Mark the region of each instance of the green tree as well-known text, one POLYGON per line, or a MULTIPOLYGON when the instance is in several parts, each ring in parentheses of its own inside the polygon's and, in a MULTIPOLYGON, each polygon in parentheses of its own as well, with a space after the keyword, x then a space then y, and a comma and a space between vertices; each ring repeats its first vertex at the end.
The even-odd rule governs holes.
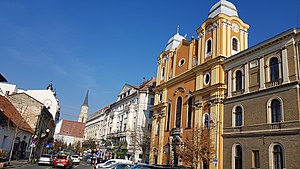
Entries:
POLYGON ((119 141, 117 144, 117 145, 112 148, 112 152, 114 153, 115 158, 118 158, 122 159, 126 157, 124 156, 126 156, 128 151, 127 146, 127 142, 125 141, 119 141))

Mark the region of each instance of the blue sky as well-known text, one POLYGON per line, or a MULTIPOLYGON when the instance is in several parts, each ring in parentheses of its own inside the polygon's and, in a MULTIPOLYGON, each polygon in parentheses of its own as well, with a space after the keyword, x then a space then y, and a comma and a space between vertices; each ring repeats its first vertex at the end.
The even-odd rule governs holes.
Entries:
MULTIPOLYGON (((114 102, 118 94, 125 83, 137 85, 143 81, 143 76, 149 80, 152 76, 156 76, 157 58, 161 51, 163 51, 169 38, 176 33, 177 25, 180 25, 180 34, 187 35, 188 40, 192 36, 197 37, 196 30, 207 18, 209 10, 218 0, 131 0, 112 0, 107 1, 91 0, 0 0, 0 70, 10 83, 17 84, 19 88, 28 89, 44 89, 52 79, 60 102, 62 119, 77 120, 86 93, 89 89, 89 114, 114 102)), ((284 1, 278 0, 254 0, 250 1, 232 0, 231 2, 237 7, 240 18, 250 25, 249 34, 249 47, 291 28, 300 26, 300 18, 297 25, 297 14, 300 10, 300 0, 288 0, 284 1)))

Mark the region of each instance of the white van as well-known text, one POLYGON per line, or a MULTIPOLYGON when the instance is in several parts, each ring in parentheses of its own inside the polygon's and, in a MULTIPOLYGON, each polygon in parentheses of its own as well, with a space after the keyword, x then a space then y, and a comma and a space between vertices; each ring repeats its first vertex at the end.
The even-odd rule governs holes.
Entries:
POLYGON ((96 169, 102 168, 106 168, 111 165, 117 163, 134 164, 133 163, 133 162, 128 160, 120 159, 111 159, 103 163, 100 163, 96 165, 96 169))

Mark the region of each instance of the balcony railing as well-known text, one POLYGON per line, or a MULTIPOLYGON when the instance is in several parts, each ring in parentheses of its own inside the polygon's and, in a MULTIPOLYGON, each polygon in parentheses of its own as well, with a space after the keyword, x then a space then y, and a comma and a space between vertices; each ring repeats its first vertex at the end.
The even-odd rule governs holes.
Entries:
POLYGON ((300 121, 298 120, 299 121, 294 121, 284 122, 276 123, 266 124, 268 123, 262 124, 257 124, 249 125, 238 127, 225 127, 223 128, 224 134, 229 133, 236 133, 252 131, 258 132, 261 131, 270 131, 274 130, 274 131, 282 129, 291 129, 295 128, 300 127, 300 121))
POLYGON ((181 128, 175 128, 171 129, 171 135, 174 135, 172 136, 177 135, 182 135, 183 131, 183 129, 181 128))
POLYGON ((266 83, 267 87, 273 87, 278 86, 282 84, 282 79, 278 79, 278 80, 271 81, 266 83))
POLYGON ((270 129, 281 129, 281 123, 273 123, 269 125, 270 127, 270 129))

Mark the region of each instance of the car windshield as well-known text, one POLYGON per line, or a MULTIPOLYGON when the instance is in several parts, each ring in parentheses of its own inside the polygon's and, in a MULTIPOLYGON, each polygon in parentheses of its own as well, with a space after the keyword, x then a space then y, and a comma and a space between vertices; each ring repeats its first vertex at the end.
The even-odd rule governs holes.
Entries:
POLYGON ((50 158, 51 158, 51 155, 50 155, 45 154, 41 155, 41 157, 50 158))
POLYGON ((70 157, 75 158, 79 158, 79 156, 77 155, 73 155, 70 157))
POLYGON ((60 159, 66 159, 68 157, 66 156, 58 156, 55 158, 60 159))
POLYGON ((104 166, 107 166, 112 164, 116 162, 114 161, 109 161, 105 163, 104 166))

